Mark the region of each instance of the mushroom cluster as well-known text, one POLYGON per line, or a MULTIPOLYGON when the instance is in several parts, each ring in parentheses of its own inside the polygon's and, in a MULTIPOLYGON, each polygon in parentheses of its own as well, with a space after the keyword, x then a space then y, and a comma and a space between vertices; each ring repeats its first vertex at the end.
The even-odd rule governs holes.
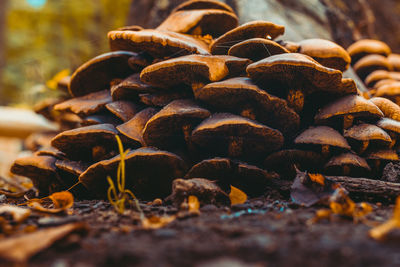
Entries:
POLYGON ((107 176, 115 178, 120 160, 115 135, 119 136, 125 147, 130 149, 125 158, 126 187, 143 199, 167 196, 171 191, 172 181, 177 178, 203 178, 215 181, 223 190, 229 190, 231 184, 252 196, 262 195, 272 179, 291 179, 296 168, 326 173, 377 178, 383 162, 399 159, 393 149, 400 127, 390 121, 400 114, 384 99, 367 100, 361 96, 353 80, 343 77, 342 72, 349 67, 351 59, 346 50, 332 41, 317 39, 305 40, 297 43, 275 39, 284 33, 284 27, 268 21, 254 21, 238 26, 237 16, 228 5, 214 0, 192 0, 179 5, 157 29, 144 29, 138 26, 128 26, 107 33, 112 52, 100 55, 80 66, 69 79, 68 90, 71 98, 50 107, 54 111, 79 117, 79 126, 61 132, 52 139, 46 154, 17 159, 11 169, 13 173, 31 178, 42 195, 78 184, 71 190, 82 197, 105 197, 108 187, 107 176))

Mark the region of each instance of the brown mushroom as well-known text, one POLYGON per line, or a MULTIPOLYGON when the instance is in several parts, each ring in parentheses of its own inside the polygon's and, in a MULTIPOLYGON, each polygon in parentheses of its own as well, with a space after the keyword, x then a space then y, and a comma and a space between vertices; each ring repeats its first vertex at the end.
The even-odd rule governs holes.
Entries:
POLYGON ((167 105, 174 100, 185 99, 193 98, 193 93, 191 89, 183 87, 178 87, 173 90, 164 91, 155 93, 139 94, 139 98, 141 102, 148 106, 159 107, 163 107, 167 105))
POLYGON ((295 138, 294 142, 297 146, 308 150, 312 149, 318 152, 321 152, 324 157, 327 157, 336 151, 331 150, 342 151, 347 151, 351 149, 351 148, 346 140, 340 133, 333 129, 329 127, 325 126, 319 126, 315 127, 310 127, 295 138))
POLYGON ((376 83, 382 80, 388 79, 392 79, 391 78, 390 72, 389 72, 385 70, 378 70, 371 72, 365 79, 365 81, 364 81, 367 86, 367 87, 372 88, 374 87, 376 83))
POLYGON ((322 124, 337 125, 341 121, 342 127, 337 127, 340 128, 347 129, 351 127, 355 118, 361 118, 368 121, 377 120, 384 116, 381 110, 373 103, 360 96, 354 95, 350 95, 341 98, 329 104, 324 107, 316 114, 315 119, 316 124, 322 124))
POLYGON ((64 153, 53 147, 49 146, 45 147, 42 147, 36 151, 35 150, 34 156, 48 156, 53 157, 59 160, 62 160, 67 158, 65 153, 64 153))
POLYGON ((228 51, 228 55, 237 57, 242 58, 247 58, 255 62, 267 57, 278 54, 289 53, 287 49, 278 44, 278 43, 271 40, 260 38, 254 38, 252 39, 245 40, 232 46, 228 51))
POLYGON ((385 130, 390 136, 392 140, 391 144, 390 144, 389 148, 393 148, 396 144, 399 139, 400 135, 400 121, 395 120, 388 118, 383 118, 377 122, 377 126, 385 130))
POLYGON ((360 40, 354 43, 350 46, 347 49, 348 52, 352 59, 352 65, 357 64, 358 60, 368 55, 375 54, 381 55, 383 56, 387 56, 391 54, 391 50, 389 46, 381 41, 369 39, 363 39, 365 40, 360 40))
POLYGON ((141 83, 140 77, 140 73, 136 73, 132 75, 123 80, 119 83, 112 86, 111 89, 111 94, 112 98, 114 101, 121 100, 131 100, 135 101, 138 99, 138 95, 142 93, 156 92, 159 89, 157 89, 142 82, 141 83))
POLYGON ((90 165, 86 163, 81 161, 74 161, 66 159, 62 160, 58 160, 54 163, 57 168, 60 178, 65 184, 69 191, 75 195, 73 196, 85 199, 92 198, 89 192, 79 181, 79 177, 90 165))
MULTIPOLYGON (((132 190, 138 198, 146 200, 152 200, 155 198, 162 198, 171 193, 171 189, 172 181, 176 178, 183 177, 186 170, 186 166, 182 159, 172 153, 151 148, 140 148, 136 150, 129 151, 125 158, 125 166, 126 188, 132 190)), ((88 190, 99 197, 106 197, 109 186, 106 178, 108 176, 115 180, 119 163, 121 159, 120 154, 110 159, 98 162, 90 166, 85 172, 80 175, 79 179, 88 190)))
POLYGON ((211 53, 215 55, 226 55, 230 47, 238 43, 248 39, 257 38, 265 38, 274 39, 279 36, 283 34, 285 29, 283 26, 266 21, 252 21, 239 26, 216 39, 214 41, 210 47, 211 53))
POLYGON ((299 53, 306 54, 314 59, 322 65, 326 67, 335 69, 339 70, 343 72, 349 67, 351 60, 350 56, 344 48, 333 42, 328 40, 320 39, 308 39, 300 41, 298 44, 300 45, 299 53))
POLYGON ((284 47, 291 53, 298 53, 300 49, 300 44, 299 44, 296 42, 291 41, 277 40, 276 42, 280 44, 280 45, 284 47))
POLYGON ((374 85, 373 89, 375 89, 374 91, 370 90, 375 93, 377 89, 385 85, 387 85, 392 84, 398 82, 394 79, 390 78, 386 79, 383 79, 379 81, 374 85))
POLYGON ((369 100, 373 103, 381 110, 385 117, 395 120, 400 121, 400 108, 397 104, 386 98, 380 97, 374 97, 369 100))
POLYGON ((367 148, 372 147, 376 149, 381 149, 388 148, 392 142, 392 140, 389 135, 389 134, 376 125, 368 124, 363 123, 363 124, 356 125, 352 127, 347 130, 344 130, 344 137, 346 138, 353 149, 355 151, 359 154, 363 154, 367 149, 367 148))
POLYGON ((393 53, 388 56, 388 60, 394 71, 400 71, 400 54, 397 54, 393 53))
POLYGON ((220 156, 226 156, 236 158, 255 160, 259 160, 259 157, 266 154, 277 150, 282 147, 284 140, 283 135, 278 130, 270 128, 262 124, 243 117, 227 113, 217 113, 202 122, 192 133, 192 141, 200 152, 207 155, 220 156))
POLYGON ((128 101, 124 101, 120 100, 122 101, 115 101, 107 104, 106 107, 109 111, 119 118, 124 122, 128 121, 129 120, 141 110, 143 108, 139 105, 128 101))
POLYGON ((133 72, 128 63, 128 59, 136 54, 131 52, 123 51, 118 51, 114 52, 111 52, 100 55, 90 60, 82 65, 72 74, 69 86, 69 91, 72 96, 83 96, 93 92, 101 91, 110 88, 111 81, 116 78, 125 78, 133 72))
POLYGON ((234 13, 234 12, 230 6, 222 2, 214 0, 189 0, 191 1, 186 1, 176 7, 172 12, 175 12, 185 10, 189 10, 208 9, 215 9, 224 10, 229 12, 234 13))
POLYGON ((383 168, 385 167, 387 163, 392 162, 397 162, 399 161, 399 157, 396 151, 390 149, 387 149, 383 150, 376 150, 370 151, 364 156, 372 170, 372 172, 375 177, 375 178, 379 179, 382 173, 383 168))
POLYGON ((364 57, 361 59, 353 66, 354 70, 359 77, 364 81, 366 77, 373 72, 377 70, 390 70, 391 68, 390 64, 386 57, 385 57, 381 55, 372 54, 374 55, 369 55, 364 57))
POLYGON ((400 82, 395 82, 384 85, 383 85, 378 88, 377 89, 374 95, 376 97, 382 97, 387 98, 391 100, 398 105, 400 104, 400 82))
POLYGON ((369 177, 371 169, 365 159, 355 154, 350 152, 351 153, 344 153, 337 156, 332 157, 325 165, 324 169, 324 173, 328 175, 337 176, 363 177, 369 177))
POLYGON ((161 149, 170 149, 168 148, 190 145, 191 141, 191 135, 193 128, 203 120, 211 115, 209 111, 201 107, 191 100, 175 100, 166 106, 149 120, 143 130, 143 138, 147 146, 154 146, 161 149))
POLYGON ((211 106, 219 111, 227 111, 255 120, 279 130, 286 136, 293 136, 296 132, 300 124, 300 116, 288 106, 285 100, 279 98, 269 94, 263 90, 259 89, 257 85, 253 84, 249 78, 240 77, 238 78, 233 78, 219 82, 211 83, 195 91, 195 98, 202 101, 211 106))

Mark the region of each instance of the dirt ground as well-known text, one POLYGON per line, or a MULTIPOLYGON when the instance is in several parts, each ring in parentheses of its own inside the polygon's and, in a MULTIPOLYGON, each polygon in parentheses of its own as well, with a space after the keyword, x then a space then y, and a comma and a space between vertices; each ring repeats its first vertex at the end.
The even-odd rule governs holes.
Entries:
MULTIPOLYGON (((308 223, 319 207, 307 208, 297 206, 284 198, 274 195, 251 200, 245 203, 231 208, 208 205, 201 207, 199 216, 181 218, 160 229, 154 230, 144 230, 137 227, 137 213, 131 210, 122 216, 116 214, 107 201, 81 201, 75 202, 72 214, 59 217, 32 216, 27 223, 36 224, 42 228, 74 221, 83 221, 87 223, 89 231, 85 236, 73 235, 33 257, 28 266, 52 266, 57 267, 80 266, 295 266, 299 264, 306 266, 393 266, 400 265, 400 233, 395 233, 386 242, 377 242, 368 237, 367 233, 370 227, 364 224, 356 224, 350 219, 336 217, 331 221, 323 221, 313 224, 308 223)), ((156 206, 141 204, 146 216, 175 214, 179 210, 172 206, 156 206)), ((374 212, 367 218, 380 222, 385 221, 392 214, 393 204, 379 207, 374 204, 374 212)))

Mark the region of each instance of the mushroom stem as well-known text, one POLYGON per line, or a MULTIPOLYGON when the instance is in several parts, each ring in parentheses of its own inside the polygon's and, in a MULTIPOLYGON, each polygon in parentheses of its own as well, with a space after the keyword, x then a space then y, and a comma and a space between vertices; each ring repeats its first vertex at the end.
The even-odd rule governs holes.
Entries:
POLYGON ((353 115, 348 114, 344 116, 343 119, 343 129, 347 129, 351 127, 353 125, 354 117, 353 115))
POLYGON ((304 95, 302 91, 298 89, 290 89, 288 92, 287 99, 289 107, 293 108, 297 113, 301 112, 303 110, 304 104, 304 95))
POLYGON ((361 146, 359 150, 359 154, 363 154, 365 152, 369 145, 369 141, 368 140, 366 141, 362 141, 361 146))
POLYGON ((324 157, 328 157, 330 153, 330 146, 328 145, 322 145, 321 148, 321 152, 324 157))
POLYGON ((228 151, 228 155, 231 157, 237 157, 241 155, 243 151, 242 152, 243 144, 243 139, 239 137, 231 137, 229 142, 228 151))

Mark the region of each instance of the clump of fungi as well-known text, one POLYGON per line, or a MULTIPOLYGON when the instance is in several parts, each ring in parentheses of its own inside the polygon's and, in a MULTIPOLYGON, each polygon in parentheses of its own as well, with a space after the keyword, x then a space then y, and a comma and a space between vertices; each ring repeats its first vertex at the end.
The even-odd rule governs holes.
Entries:
MULTIPOLYGON (((362 96, 353 80, 343 77, 342 72, 349 68, 351 61, 356 71, 372 88, 383 80, 393 80, 395 74, 388 71, 400 69, 399 59, 395 56, 387 58, 391 50, 382 43, 368 40, 356 44, 346 50, 332 41, 318 39, 304 40, 298 43, 275 39, 284 33, 284 27, 268 21, 254 21, 238 26, 237 16, 229 6, 214 0, 192 1, 181 4, 157 29, 143 29, 138 26, 125 27, 107 33, 112 52, 100 55, 79 67, 66 82, 69 94, 69 98, 45 108, 58 116, 71 115, 77 117, 76 124, 64 129, 51 139, 51 146, 30 157, 17 159, 11 169, 14 174, 30 177, 43 196, 79 183, 72 191, 81 197, 105 197, 108 185, 106 176, 115 177, 121 156, 117 153, 116 134, 120 137, 129 152, 125 157, 126 171, 126 188, 131 189, 139 198, 147 200, 169 196, 173 179, 207 179, 214 182, 227 192, 232 184, 252 196, 262 195, 274 179, 293 179, 296 169, 327 174, 378 179, 385 163, 399 160, 396 151, 400 134, 400 107, 386 98, 376 97, 369 100, 362 96)), ((399 85, 394 82, 385 84, 393 90, 399 85)))

